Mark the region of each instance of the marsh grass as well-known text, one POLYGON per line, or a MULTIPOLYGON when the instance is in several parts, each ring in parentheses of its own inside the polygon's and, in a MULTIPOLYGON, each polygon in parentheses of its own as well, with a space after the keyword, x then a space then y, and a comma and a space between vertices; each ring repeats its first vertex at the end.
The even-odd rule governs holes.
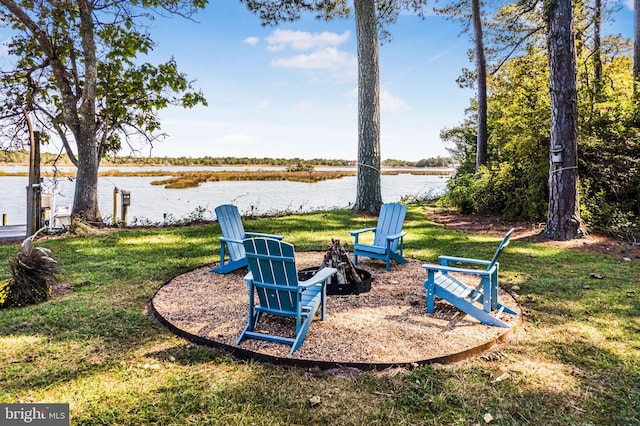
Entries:
MULTIPOLYGON (((171 172, 173 177, 159 180, 152 181, 151 185, 162 185, 166 188, 178 189, 185 188, 196 187, 205 182, 230 181, 245 181, 249 180, 266 181, 286 181, 312 183, 334 179, 338 179, 349 176, 356 176, 356 171, 344 171, 340 170, 330 171, 278 171, 258 170, 256 171, 222 171, 210 172, 206 171, 188 172, 171 172)), ((411 171, 407 173, 423 175, 447 175, 451 172, 436 170, 424 170, 422 171, 411 171)), ((397 171, 383 171, 382 174, 389 175, 396 175, 402 172, 397 171)))
MULTIPOLYGON (((151 185, 163 186, 169 189, 180 189, 198 187, 201 183, 225 181, 286 181, 312 183, 351 176, 356 176, 356 170, 328 170, 318 171, 314 170, 304 171, 295 170, 291 171, 286 170, 280 171, 264 170, 226 171, 208 171, 204 170, 190 171, 167 171, 159 168, 152 170, 142 170, 130 171, 115 169, 103 170, 99 172, 99 176, 111 177, 115 176, 122 177, 162 177, 164 178, 152 181, 151 185)), ((383 170, 382 175, 397 175, 403 173, 408 173, 418 175, 426 175, 447 176, 453 173, 448 169, 400 170, 383 170)), ((66 171, 60 170, 55 173, 56 178, 75 177, 75 171, 66 171)), ((28 176, 28 172, 8 172, 0 171, 0 176, 28 176)), ((42 172, 43 177, 54 177, 52 172, 42 172)))
MULTIPOLYGON (((219 230, 216 224, 203 226, 108 231, 95 236, 54 238, 40 241, 65 268, 63 280, 73 285, 76 291, 38 305, 0 311, 0 402, 70 402, 73 424, 243 425, 336 424, 404 425, 427 424, 483 424, 487 413, 493 418, 492 424, 509 425, 536 424, 640 425, 640 298, 638 260, 625 261, 620 258, 514 240, 501 258, 501 284, 506 290, 518 285, 519 299, 528 315, 510 339, 487 356, 479 356, 457 365, 420 367, 411 371, 365 372, 354 378, 334 377, 323 372, 236 361, 225 353, 189 344, 170 333, 147 316, 144 305, 161 285, 175 275, 216 260, 219 230), (590 273, 602 274, 601 281, 590 278, 590 273), (321 402, 312 406, 312 396, 321 402)), ((351 243, 348 231, 374 225, 376 218, 356 216, 346 209, 245 221, 246 230, 283 235, 300 250, 324 250, 333 237, 351 243)), ((479 258, 490 256, 500 237, 458 233, 432 224, 423 213, 423 207, 411 206, 405 224, 407 254, 432 263, 443 253, 479 258)), ((0 259, 7 260, 15 251, 15 246, 0 246, 0 259)), ((0 280, 9 274, 7 261, 0 261, 0 280)))

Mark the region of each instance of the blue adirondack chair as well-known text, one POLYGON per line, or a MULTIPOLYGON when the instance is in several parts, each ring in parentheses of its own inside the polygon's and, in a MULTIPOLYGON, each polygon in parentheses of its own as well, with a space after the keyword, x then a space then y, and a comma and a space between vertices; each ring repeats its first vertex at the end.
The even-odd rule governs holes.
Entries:
POLYGON ((355 237, 354 248, 354 264, 357 264, 358 255, 376 259, 381 259, 386 261, 386 270, 390 272, 390 261, 394 260, 401 265, 408 262, 403 256, 403 237, 407 234, 402 229, 407 210, 406 206, 396 203, 390 203, 382 205, 376 228, 368 228, 349 232, 355 237), (359 235, 365 232, 374 232, 374 239, 373 244, 369 245, 359 243, 359 235))
POLYGON ((210 271, 221 274, 225 274, 247 266, 247 261, 243 244, 244 239, 252 237, 264 237, 282 240, 284 236, 245 232, 240 215, 236 206, 232 205, 221 205, 215 208, 216 217, 222 231, 223 237, 219 237, 220 245, 220 265, 210 271), (228 260, 225 259, 228 254, 228 260))
POLYGON ((253 238, 244 240, 244 246, 248 262, 249 271, 244 279, 249 288, 249 315, 247 325, 240 335, 236 345, 249 338, 277 342, 291 345, 290 355, 294 353, 303 342, 317 310, 321 305, 321 321, 325 318, 326 294, 326 285, 337 269, 328 267, 321 269, 311 278, 305 281, 298 281, 293 245, 282 241, 266 238, 253 238), (256 331, 258 321, 264 313, 279 316, 295 318, 295 337, 280 336, 256 331), (258 297, 258 303, 255 302, 255 293, 258 297))
POLYGON ((508 244, 510 236, 515 229, 511 229, 504 237, 493 257, 490 261, 446 256, 439 256, 442 265, 422 265, 427 273, 427 279, 423 285, 426 290, 427 304, 427 313, 433 313, 435 303, 435 296, 447 301, 462 311, 474 317, 484 324, 509 328, 508 324, 499 319, 503 312, 516 316, 516 312, 498 302, 498 280, 499 264, 497 260, 501 253, 508 244), (470 286, 449 274, 449 272, 479 276, 481 279, 479 284, 475 286, 470 286), (485 267, 485 269, 471 269, 448 266, 453 263, 463 263, 485 267))

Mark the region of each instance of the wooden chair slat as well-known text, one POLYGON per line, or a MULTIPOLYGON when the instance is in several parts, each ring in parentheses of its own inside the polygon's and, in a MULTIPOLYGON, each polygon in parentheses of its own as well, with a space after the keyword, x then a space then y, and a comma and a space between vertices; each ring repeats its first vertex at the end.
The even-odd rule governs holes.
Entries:
POLYGON ((436 296, 450 303, 462 311, 472 316, 485 324, 502 327, 510 326, 499 318, 503 313, 516 314, 516 312, 498 302, 498 275, 499 269, 498 258, 509 242, 509 238, 515 229, 511 229, 503 238, 491 261, 487 262, 482 260, 440 256, 443 265, 422 265, 427 273, 427 278, 423 284, 426 291, 427 301, 427 312, 432 313, 435 308, 435 300, 436 296), (448 272, 454 272, 465 275, 473 275, 482 277, 479 284, 468 285, 460 279, 452 276, 448 272), (449 267, 449 261, 454 261, 476 265, 488 265, 485 270, 477 269, 466 269, 458 267, 449 267))
POLYGON ((236 344, 239 345, 243 340, 251 338, 272 341, 291 345, 291 354, 296 351, 303 342, 313 319, 321 306, 322 314, 321 319, 324 319, 324 312, 326 304, 326 285, 329 280, 338 270, 331 268, 325 268, 326 272, 314 283, 314 277, 305 281, 305 286, 299 286, 293 245, 279 240, 259 237, 244 239, 243 244, 248 262, 249 273, 245 279, 249 287, 249 316, 247 324, 236 344), (292 339, 288 337, 275 335, 255 330, 262 313, 295 318, 296 322, 296 337, 292 339), (254 297, 257 293, 258 303, 254 305, 254 297))
POLYGON ((407 211, 407 207, 398 203, 388 203, 382 205, 376 228, 352 231, 349 233, 355 237, 354 246, 354 264, 357 264, 358 255, 386 261, 386 271, 390 270, 391 259, 401 264, 407 263, 407 261, 403 256, 403 238, 405 234, 402 230, 407 211), (365 244, 359 243, 359 238, 360 234, 371 231, 374 232, 373 244, 365 244))
POLYGON ((223 236, 220 240, 220 259, 219 266, 211 270, 211 272, 225 274, 247 266, 247 260, 245 250, 242 241, 252 235, 261 235, 259 236, 280 240, 284 238, 283 236, 262 234, 250 234, 245 231, 240 214, 236 206, 228 204, 226 205, 221 205, 215 208, 216 219, 220 227, 223 236))

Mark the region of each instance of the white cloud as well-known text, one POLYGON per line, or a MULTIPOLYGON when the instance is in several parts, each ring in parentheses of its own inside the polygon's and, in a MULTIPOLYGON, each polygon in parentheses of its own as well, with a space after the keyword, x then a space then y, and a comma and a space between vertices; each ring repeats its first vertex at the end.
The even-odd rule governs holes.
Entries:
POLYGON ((315 50, 330 47, 340 46, 350 38, 350 31, 346 31, 341 34, 330 32, 313 33, 300 31, 282 30, 274 30, 266 39, 269 50, 274 51, 281 50, 288 47, 295 50, 315 50))
POLYGON ((299 55, 287 58, 275 59, 270 62, 272 66, 289 68, 308 69, 338 70, 347 69, 353 69, 357 66, 357 61, 355 56, 346 52, 337 49, 332 47, 328 47, 321 50, 316 51, 307 55, 299 55))
POLYGON ((266 99, 260 101, 256 104, 256 108, 261 110, 266 109, 268 109, 271 105, 271 100, 266 99))
POLYGON ((251 36, 253 37, 248 37, 243 40, 243 44, 244 43, 251 45, 257 45, 260 41, 261 40, 257 37, 255 37, 251 36))
POLYGON ((272 67, 277 67, 311 71, 316 70, 331 72, 322 76, 337 80, 342 80, 355 77, 357 70, 357 61, 355 55, 340 49, 338 47, 349 40, 352 32, 348 31, 340 33, 326 31, 317 33, 287 30, 275 30, 265 39, 268 50, 273 52, 287 50, 288 52, 272 59, 270 63, 272 67), (307 52, 295 55, 290 51, 307 52))
POLYGON ((391 112, 407 112, 412 110, 411 106, 409 105, 401 99, 397 97, 392 94, 387 90, 383 88, 381 92, 381 97, 380 102, 382 111, 391 112))
POLYGON ((629 10, 633 11, 634 9, 634 0, 625 0, 624 2, 629 10))
MULTIPOLYGON (((385 87, 381 87, 380 100, 380 105, 381 111, 393 113, 396 112, 408 112, 414 110, 411 106, 401 99, 394 95, 387 89, 385 87)), ((356 87, 349 91, 346 96, 357 99, 358 93, 358 88, 356 87)))

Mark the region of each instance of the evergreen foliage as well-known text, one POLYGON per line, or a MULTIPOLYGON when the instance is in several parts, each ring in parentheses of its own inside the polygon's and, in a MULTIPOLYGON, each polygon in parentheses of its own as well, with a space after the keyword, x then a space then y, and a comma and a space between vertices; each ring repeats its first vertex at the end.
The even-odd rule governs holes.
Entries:
MULTIPOLYGON (((523 53, 506 61, 489 79, 489 128, 488 165, 476 174, 474 168, 476 154, 475 103, 469 109, 467 118, 459 126, 441 131, 441 136, 449 145, 450 153, 460 164, 457 174, 449 183, 449 191, 440 202, 466 213, 477 212, 498 214, 511 219, 542 221, 546 219, 548 196, 550 105, 548 66, 546 46, 532 38, 523 53)), ((581 190, 581 216, 592 231, 605 232, 634 240, 640 235, 640 110, 633 97, 632 59, 628 53, 628 43, 619 37, 606 37, 601 44, 602 78, 594 82, 593 52, 583 32, 583 39, 578 41, 578 166, 581 190)))

